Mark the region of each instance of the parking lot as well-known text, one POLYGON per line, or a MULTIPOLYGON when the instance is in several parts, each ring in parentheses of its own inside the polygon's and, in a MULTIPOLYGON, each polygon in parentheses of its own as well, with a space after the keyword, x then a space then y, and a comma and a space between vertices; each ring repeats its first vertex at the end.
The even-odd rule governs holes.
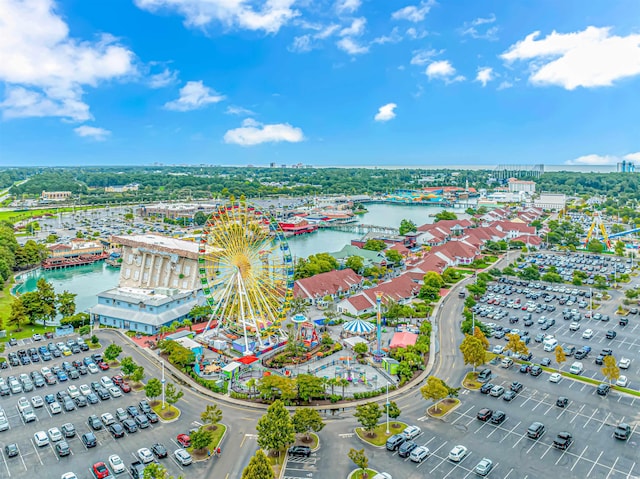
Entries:
MULTIPOLYGON (((67 411, 63 409, 54 415, 48 404, 33 408, 36 418, 26 424, 18 408, 18 399, 23 396, 29 400, 34 396, 56 395, 72 386, 88 385, 93 382, 99 382, 101 377, 119 373, 112 370, 84 374, 76 380, 70 379, 50 385, 45 385, 28 392, 21 392, 0 397, 0 406, 4 411, 9 426, 7 430, 0 432, 0 477, 24 478, 29 477, 56 478, 69 471, 73 471, 80 479, 94 477, 90 469, 98 460, 107 463, 108 456, 118 454, 128 469, 130 464, 137 459, 135 453, 139 448, 148 447, 157 442, 163 443, 170 454, 168 458, 159 459, 167 468, 170 474, 177 476, 184 473, 185 469, 172 456, 173 451, 181 447, 175 440, 178 433, 184 432, 179 425, 157 422, 135 432, 125 432, 123 437, 117 439, 105 428, 94 431, 86 421, 92 413, 99 417, 107 411, 116 417, 116 409, 136 406, 144 397, 144 393, 131 391, 118 397, 107 396, 103 399, 97 398, 96 404, 89 404, 67 411), (52 441, 45 445, 38 446, 33 435, 38 431, 46 432, 53 427, 61 428, 64 423, 72 423, 76 431, 74 436, 66 439, 71 451, 68 456, 59 457, 54 448, 56 443, 52 441), (96 435, 97 444, 95 448, 87 448, 81 439, 82 434, 92 432, 96 435), (16 444, 18 452, 17 456, 9 457, 5 448, 8 444, 16 444)), ((60 365, 62 360, 77 360, 90 353, 85 352, 51 361, 35 363, 3 370, 2 378, 23 373, 28 374, 45 366, 52 369, 54 365, 60 365)), ((16 350, 29 345, 24 342, 7 350, 16 350)), ((196 464, 186 468, 196 468, 196 464)))

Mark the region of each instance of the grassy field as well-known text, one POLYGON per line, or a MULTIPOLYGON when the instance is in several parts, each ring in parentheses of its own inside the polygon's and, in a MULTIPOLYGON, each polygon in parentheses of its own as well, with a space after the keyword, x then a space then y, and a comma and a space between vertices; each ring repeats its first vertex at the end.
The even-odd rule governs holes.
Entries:
POLYGON ((390 423, 389 435, 386 432, 386 422, 380 424, 372 431, 368 433, 361 427, 356 428, 356 432, 360 438, 369 443, 378 446, 382 446, 386 444, 387 439, 393 435, 403 431, 407 426, 407 424, 399 421, 394 421, 390 423), (368 435, 372 433, 374 435, 368 435))
POLYGON ((166 420, 173 419, 180 415, 180 411, 178 408, 168 404, 165 404, 165 408, 163 410, 161 406, 161 401, 157 400, 155 401, 150 401, 150 406, 151 404, 152 409, 157 415, 166 420))
POLYGON ((476 390, 480 389, 482 385, 477 379, 479 373, 477 372, 468 372, 463 381, 463 385, 467 388, 469 389, 476 390))
POLYGON ((460 400, 453 398, 447 398, 443 400, 428 408, 428 412, 431 416, 439 418, 444 416, 460 404, 460 400))
MULTIPOLYGON (((363 473, 362 469, 358 469, 351 475, 351 479, 361 479, 366 476, 363 473)), ((377 473, 377 471, 372 469, 367 469, 363 472, 365 473, 367 478, 370 479, 374 477, 377 473)))
POLYGON ((219 445, 222 438, 226 430, 226 426, 222 424, 218 424, 214 426, 201 426, 208 430, 212 433, 212 440, 206 448, 201 451, 194 452, 194 448, 192 446, 187 449, 189 453, 194 454, 195 457, 202 458, 207 456, 209 450, 212 454, 219 445), (215 429, 211 428, 215 427, 215 429))
POLYGON ((3 325, 6 325, 6 319, 8 318, 11 311, 11 304, 13 299, 10 291, 13 284, 13 278, 5 283, 0 294, 0 321, 2 321, 3 325))
POLYGON ((5 220, 15 223, 16 222, 28 219, 36 216, 53 215, 60 213, 64 213, 94 209, 105 208, 102 206, 83 206, 79 207, 45 208, 25 211, 0 211, 0 221, 5 220))

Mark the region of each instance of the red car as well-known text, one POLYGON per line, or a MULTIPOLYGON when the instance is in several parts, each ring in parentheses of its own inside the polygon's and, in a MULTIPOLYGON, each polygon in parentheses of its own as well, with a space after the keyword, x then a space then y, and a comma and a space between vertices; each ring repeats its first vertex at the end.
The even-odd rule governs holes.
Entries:
POLYGON ((94 464, 92 470, 94 475, 97 479, 101 479, 108 478, 109 476, 109 471, 107 467, 104 462, 99 462, 94 464))
POLYGON ((120 389, 125 393, 129 393, 131 391, 131 387, 125 382, 121 382, 123 383, 119 384, 120 389))
POLYGON ((110 369, 109 365, 105 362, 98 362, 98 366, 102 371, 110 369))
POLYGON ((179 434, 177 437, 177 441, 181 446, 186 447, 190 447, 191 443, 190 440, 190 436, 186 434, 179 434))
POLYGON ((111 378, 114 384, 119 386, 120 385, 125 381, 121 375, 115 375, 111 377, 111 378))

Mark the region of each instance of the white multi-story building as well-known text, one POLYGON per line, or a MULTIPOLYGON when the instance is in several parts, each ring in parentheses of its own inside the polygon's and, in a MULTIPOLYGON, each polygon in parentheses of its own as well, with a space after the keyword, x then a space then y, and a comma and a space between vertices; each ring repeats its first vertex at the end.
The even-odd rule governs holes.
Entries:
POLYGON ((523 192, 532 196, 535 192, 536 185, 534 181, 519 180, 515 178, 510 178, 508 181, 509 192, 516 193, 523 192))
POLYGON ((532 206, 539 209, 558 211, 564 209, 566 205, 566 194, 548 193, 541 193, 538 198, 535 199, 532 206))

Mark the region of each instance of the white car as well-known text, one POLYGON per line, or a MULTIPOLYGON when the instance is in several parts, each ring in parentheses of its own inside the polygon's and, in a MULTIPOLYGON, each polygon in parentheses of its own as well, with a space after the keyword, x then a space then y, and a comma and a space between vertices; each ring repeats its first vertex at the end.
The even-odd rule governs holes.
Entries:
POLYGON ((100 371, 96 364, 94 363, 89 363, 87 366, 88 371, 92 374, 96 374, 100 371))
POLYGON ((538 318, 537 322, 540 326, 541 325, 546 323, 546 317, 544 316, 540 316, 542 317, 538 318))
POLYGON ((87 396, 92 392, 89 386, 85 384, 83 384, 79 386, 79 390, 82 395, 87 396))
POLYGON ((492 350, 493 353, 496 354, 502 354, 503 350, 504 350, 504 346, 500 345, 496 345, 492 350))
POLYGON ((62 474, 61 479, 78 479, 77 475, 75 473, 71 472, 67 472, 67 473, 62 474))
POLYGON ((429 456, 430 452, 430 450, 425 446, 419 446, 412 451, 410 455, 410 458, 412 462, 420 463, 429 456))
POLYGON ((55 401, 49 405, 49 408, 52 415, 58 414, 62 412, 62 409, 60 405, 57 401, 55 401))
POLYGON ((557 383, 560 382, 561 378, 562 377, 560 373, 552 373, 549 378, 549 381, 553 383, 557 383))
POLYGON ((112 380, 108 376, 104 376, 100 378, 100 382, 102 386, 108 389, 109 388, 114 386, 114 384, 112 380))
POLYGON ((154 461, 154 456, 152 452, 147 448, 142 448, 137 451, 137 455, 143 464, 147 464, 154 461))
POLYGON ((104 413, 100 416, 101 420, 105 426, 108 426, 114 423, 115 423, 115 419, 112 414, 107 412, 108 413, 104 413))
POLYGON ((628 369, 630 365, 631 361, 630 359, 626 358, 621 358, 618 364, 618 367, 621 369, 628 369))
POLYGON ((76 397, 80 396, 80 391, 79 391, 77 386, 73 385, 70 385, 67 389, 67 391, 70 397, 73 399, 78 398, 76 397))
POLYGON ((35 444, 39 447, 43 447, 48 445, 49 443, 49 439, 45 431, 39 431, 34 434, 34 440, 35 444))
POLYGON ((183 466, 184 466, 188 465, 192 463, 192 458, 190 454, 184 449, 181 448, 174 451, 174 456, 177 461, 183 466))
POLYGON ((466 447, 461 445, 457 445, 450 451, 448 455, 448 459, 454 462, 459 462, 467 455, 468 451, 466 447))
POLYGON ((407 426, 402 433, 406 440, 411 440, 415 438, 421 434, 421 429, 417 426, 416 426, 410 425, 412 426, 407 426))
POLYGON ((51 442, 57 442, 63 439, 63 437, 61 432, 57 427, 53 427, 48 430, 48 435, 51 442))
POLYGON ((620 376, 619 376, 616 382, 616 385, 620 387, 627 387, 629 382, 627 376, 623 375, 622 375, 620 376))
POLYGON ((115 455, 110 455, 108 459, 108 462, 111 467, 112 471, 116 474, 118 474, 126 471, 126 468, 124 463, 121 458, 117 455, 113 454, 115 455))
POLYGON ((112 386, 107 389, 113 398, 117 398, 122 396, 122 392, 120 388, 117 386, 112 386))
POLYGON ((19 412, 21 412, 27 408, 30 407, 30 403, 28 399, 25 397, 20 397, 17 405, 19 412))
POLYGON ((578 331, 580 328, 580 323, 576 322, 572 322, 569 327, 570 331, 578 331))
POLYGON ((44 403, 44 402, 41 396, 37 395, 31 398, 31 403, 33 407, 34 408, 38 408, 43 407, 44 403))
POLYGON ((42 370, 40 370, 43 376, 49 373, 51 373, 51 369, 45 366, 40 369, 42 370))
POLYGON ((587 329, 583 332, 582 337, 584 339, 590 339, 592 338, 594 333, 592 329, 587 329))

